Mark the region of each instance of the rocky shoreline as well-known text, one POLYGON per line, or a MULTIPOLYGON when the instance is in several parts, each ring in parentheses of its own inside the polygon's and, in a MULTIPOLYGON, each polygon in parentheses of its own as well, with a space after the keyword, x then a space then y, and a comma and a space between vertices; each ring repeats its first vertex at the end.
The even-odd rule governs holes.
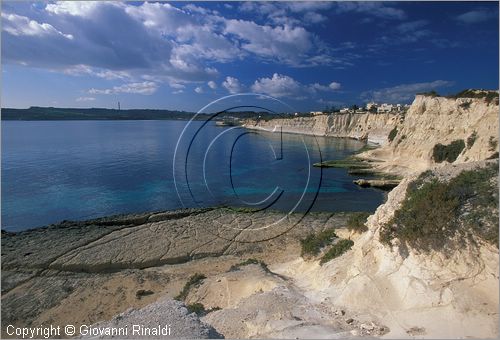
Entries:
MULTIPOLYGON (((307 233, 334 227, 342 229, 349 214, 339 213, 312 213, 304 217, 292 215, 283 223, 267 229, 259 229, 264 225, 272 223, 282 217, 282 212, 245 212, 228 208, 195 209, 135 215, 124 215, 79 222, 65 221, 59 224, 23 232, 2 234, 2 335, 9 338, 5 327, 10 324, 24 327, 42 324, 65 325, 88 325, 108 320, 132 307, 141 309, 159 298, 174 298, 192 274, 201 273, 209 278, 227 273, 231 266, 251 258, 255 258, 265 262, 268 266, 293 260, 300 256, 299 240, 307 233)), ((206 333, 184 333, 177 336, 202 337, 206 333)), ((275 274, 265 273, 275 279, 279 278, 275 274)))
MULTIPOLYGON (((481 99, 417 97, 404 120, 393 122, 395 134, 383 147, 364 152, 351 159, 325 162, 318 165, 346 168, 358 173, 379 172, 394 176, 357 183, 390 189, 387 200, 368 219, 348 228, 351 215, 347 213, 316 213, 287 215, 274 211, 250 211, 220 207, 116 216, 80 222, 65 221, 57 225, 16 233, 2 232, 2 337, 9 337, 6 326, 25 327, 43 325, 92 325, 105 328, 139 321, 155 327, 160 321, 175 325, 169 337, 196 338, 216 337, 253 338, 422 337, 438 338, 469 337, 498 337, 499 276, 498 227, 498 156, 498 105, 481 99), (317 244, 318 252, 310 257, 304 256, 304 240, 311 234, 336 235, 328 239, 328 246, 317 244), (436 158, 436 144, 447 150, 459 140, 462 146, 453 159, 444 162, 436 158), (437 239, 446 240, 439 247, 419 248, 414 246, 437 239), (343 238, 344 249, 335 248, 343 238), (324 264, 321 259, 334 249, 324 264), (411 193, 416 200, 406 200, 411 193), (461 121, 460 130, 454 126, 461 121)), ((296 132, 308 130, 337 133, 321 116, 318 124, 308 119, 296 132)), ((347 121, 341 127, 369 135, 368 127, 353 126, 346 117, 336 117, 347 121)), ((377 128, 377 139, 389 138, 386 126, 383 131, 377 128)), ((374 121, 383 126, 385 118, 381 116, 374 121)))

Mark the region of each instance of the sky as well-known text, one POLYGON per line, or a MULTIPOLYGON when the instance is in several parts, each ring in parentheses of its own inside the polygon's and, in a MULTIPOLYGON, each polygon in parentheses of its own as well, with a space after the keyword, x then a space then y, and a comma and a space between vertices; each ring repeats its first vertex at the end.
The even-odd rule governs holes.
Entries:
POLYGON ((467 88, 498 89, 499 61, 499 25, 498 2, 175 2, 4 2, 2 6, 2 107, 26 108, 32 106, 116 108, 119 100, 122 109, 139 108, 197 111, 208 103, 224 96, 240 93, 258 93, 274 97, 301 112, 368 102, 411 103, 416 93, 433 90, 443 94, 455 93, 467 88))

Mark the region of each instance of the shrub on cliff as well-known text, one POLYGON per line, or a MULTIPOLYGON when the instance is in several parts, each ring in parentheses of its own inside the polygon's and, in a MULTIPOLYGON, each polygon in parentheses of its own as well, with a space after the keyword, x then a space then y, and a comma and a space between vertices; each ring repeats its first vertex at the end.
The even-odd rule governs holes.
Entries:
POLYGON ((417 93, 417 95, 419 95, 431 97, 436 97, 440 96, 436 91, 432 90, 433 91, 425 92, 417 93))
POLYGON ((363 232, 367 230, 369 230, 368 229, 365 224, 366 221, 370 213, 366 212, 357 212, 351 214, 347 222, 347 229, 352 231, 363 232))
POLYGON ((461 138, 460 140, 456 140, 447 145, 444 145, 439 143, 434 146, 433 153, 433 158, 435 162, 440 163, 446 160, 447 162, 451 163, 455 161, 465 147, 465 143, 461 138))
POLYGON ((392 142, 396 136, 398 132, 397 127, 394 127, 390 132, 388 136, 389 143, 390 142, 392 142))
POLYGON ((478 90, 468 89, 460 92, 454 95, 448 96, 450 98, 484 98, 487 103, 489 104, 493 102, 493 104, 494 102, 497 106, 499 102, 499 93, 495 91, 485 90, 478 90))
POLYGON ((323 256, 320 261, 320 264, 323 264, 335 258, 340 256, 349 250, 350 250, 354 244, 353 240, 341 239, 330 248, 323 256))
POLYGON ((400 209, 396 211, 393 218, 380 229, 380 241, 389 245, 392 239, 397 238, 403 243, 421 251, 440 250, 452 244, 453 240, 470 238, 471 235, 475 235, 492 244, 498 245, 498 188, 495 180, 498 176, 498 164, 494 164, 485 168, 477 170, 464 171, 447 182, 440 181, 429 172, 425 172, 415 181, 408 186, 406 196, 400 209))
POLYGON ((193 275, 192 275, 181 291, 174 299, 181 301, 184 301, 188 295, 191 288, 198 287, 206 277, 206 276, 202 274, 197 273, 193 275))
POLYGON ((335 232, 335 229, 331 228, 332 229, 327 229, 317 234, 310 234, 304 239, 300 241, 302 249, 301 254, 302 256, 307 255, 314 255, 312 256, 318 255, 321 249, 322 248, 333 241, 337 236, 335 232))
POLYGON ((467 139, 467 148, 470 149, 473 145, 475 142, 477 138, 477 133, 475 130, 467 139))
POLYGON ((237 271, 241 269, 243 267, 247 265, 256 264, 262 266, 260 267, 266 271, 269 271, 267 264, 265 262, 252 258, 250 258, 242 262, 231 266, 229 270, 230 271, 237 271))

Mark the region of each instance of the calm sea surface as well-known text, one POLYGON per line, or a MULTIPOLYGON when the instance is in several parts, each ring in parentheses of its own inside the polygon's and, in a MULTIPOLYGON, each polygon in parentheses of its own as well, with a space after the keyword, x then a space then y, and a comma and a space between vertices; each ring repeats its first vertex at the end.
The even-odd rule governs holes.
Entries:
POLYGON ((352 184, 353 177, 342 169, 323 169, 312 167, 312 163, 327 159, 340 159, 362 147, 362 143, 353 140, 317 137, 245 130, 241 128, 217 127, 212 123, 194 122, 187 126, 185 121, 4 121, 1 127, 2 136, 1 203, 2 229, 16 231, 37 227, 65 220, 80 220, 115 214, 222 205, 241 206, 262 209, 266 208, 287 211, 350 211, 373 210, 383 201, 383 192, 373 189, 362 189, 352 184))

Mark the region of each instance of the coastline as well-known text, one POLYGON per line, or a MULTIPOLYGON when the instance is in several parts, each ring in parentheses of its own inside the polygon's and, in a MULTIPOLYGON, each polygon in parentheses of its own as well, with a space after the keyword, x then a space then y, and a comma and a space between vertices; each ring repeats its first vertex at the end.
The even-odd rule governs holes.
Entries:
MULTIPOLYGON (((256 213, 237 211, 225 208, 197 209, 135 215, 128 215, 78 222, 67 221, 43 228, 15 233, 2 233, 2 285, 3 323, 2 336, 8 337, 5 327, 9 324, 24 326, 49 323, 63 326, 65 322, 80 325, 108 320, 131 307, 141 308, 161 298, 172 298, 177 295, 188 278, 196 273, 211 277, 228 273, 231 267, 250 258, 255 258, 265 262, 270 268, 274 265, 295 260, 300 254, 299 240, 307 233, 345 225, 348 215, 344 213, 311 213, 303 218, 292 216, 289 221, 270 230, 259 230, 254 232, 247 230, 254 222, 260 224, 275 220, 281 215, 277 212, 264 212, 256 213), (258 242, 248 242, 248 236, 256 232, 261 240, 264 232, 270 235, 269 240, 258 242), (248 226, 243 230, 233 230, 234 224, 248 226), (291 228, 290 223, 299 222, 291 228), (46 246, 49 241, 52 247, 46 246)), ((250 293, 261 289, 253 287, 250 293)), ((275 279, 275 274, 265 273, 275 279)))
MULTIPOLYGON (((478 100, 476 110, 484 108, 482 120, 467 110, 476 140, 470 142, 469 127, 443 136, 440 130, 427 130, 423 122, 441 120, 462 104, 460 100, 428 98, 419 96, 408 112, 407 121, 399 123, 395 138, 382 147, 355 155, 362 161, 375 164, 374 169, 402 176, 375 212, 352 227, 349 213, 312 212, 306 215, 293 214, 282 220, 278 211, 254 211, 221 207, 114 216, 79 222, 65 221, 57 225, 16 233, 2 233, 2 297, 4 326, 11 324, 21 327, 42 324, 71 324, 105 327, 154 318, 159 312, 174 324, 194 322, 191 333, 171 333, 193 338, 224 336, 229 338, 352 337, 496 337, 498 333, 498 205, 498 144, 492 138, 498 127, 497 106, 478 100), (458 138, 468 140, 451 161, 440 162, 431 151, 436 146, 458 138), (471 211, 479 211, 487 217, 479 224, 469 218, 471 211), (417 157, 412 168, 405 166, 409 155, 417 157), (310 254, 304 250, 317 243, 317 249, 310 254), (437 236, 443 243, 436 247, 433 237, 437 236), (408 214, 415 216, 400 222, 408 214)), ((4 327, 1 334, 8 337, 4 327)))

